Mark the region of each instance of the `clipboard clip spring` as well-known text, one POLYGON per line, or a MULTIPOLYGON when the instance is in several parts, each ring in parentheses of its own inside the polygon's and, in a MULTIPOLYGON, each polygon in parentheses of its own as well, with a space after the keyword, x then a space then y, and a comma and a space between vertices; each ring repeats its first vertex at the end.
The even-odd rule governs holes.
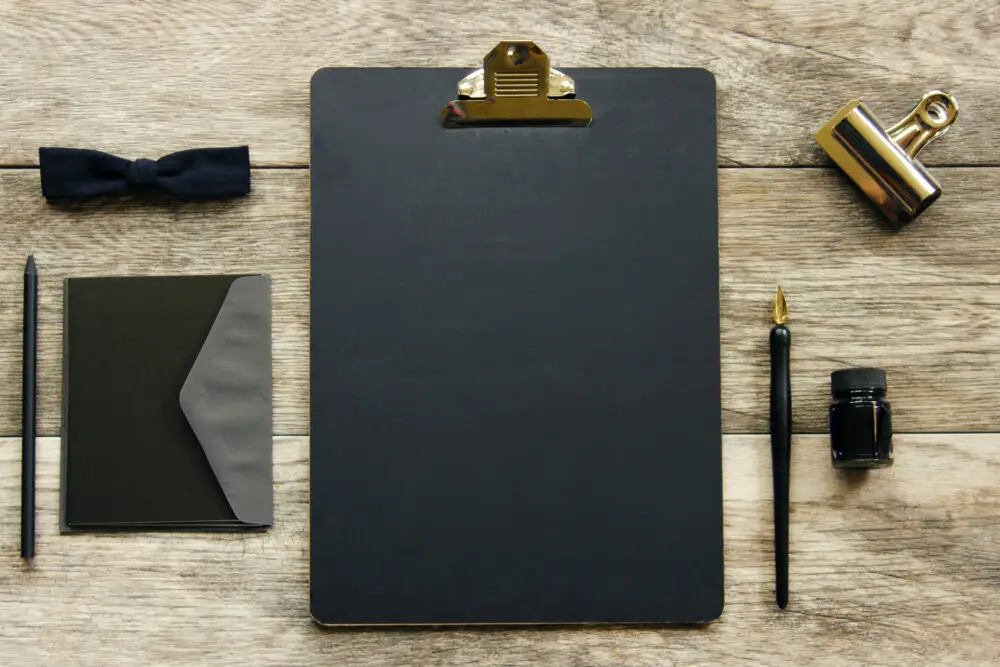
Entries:
POLYGON ((592 110, 585 101, 576 99, 575 83, 571 77, 550 67, 549 57, 532 41, 502 41, 484 57, 483 67, 469 74, 458 83, 458 99, 448 103, 441 114, 444 127, 490 125, 551 124, 577 126, 589 126, 592 121, 592 110))

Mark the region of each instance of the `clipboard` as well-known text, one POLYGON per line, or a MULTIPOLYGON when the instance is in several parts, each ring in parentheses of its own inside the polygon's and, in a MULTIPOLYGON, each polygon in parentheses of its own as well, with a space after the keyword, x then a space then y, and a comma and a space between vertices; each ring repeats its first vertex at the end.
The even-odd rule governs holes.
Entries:
POLYGON ((485 57, 483 69, 321 69, 311 82, 311 614, 317 623, 328 626, 703 623, 718 617, 723 608, 723 572, 716 104, 714 76, 702 69, 555 69, 532 42, 502 42, 485 57))

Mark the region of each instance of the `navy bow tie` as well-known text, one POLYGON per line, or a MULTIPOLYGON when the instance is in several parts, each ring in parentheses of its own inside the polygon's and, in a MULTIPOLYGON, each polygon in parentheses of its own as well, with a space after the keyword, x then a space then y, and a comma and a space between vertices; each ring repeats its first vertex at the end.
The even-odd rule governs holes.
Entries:
POLYGON ((218 198, 245 195, 250 191, 250 164, 248 146, 239 147, 192 149, 169 154, 157 160, 141 159, 132 161, 99 151, 69 148, 39 148, 42 193, 47 198, 82 198, 122 194, 138 190, 156 190, 184 198, 218 198))

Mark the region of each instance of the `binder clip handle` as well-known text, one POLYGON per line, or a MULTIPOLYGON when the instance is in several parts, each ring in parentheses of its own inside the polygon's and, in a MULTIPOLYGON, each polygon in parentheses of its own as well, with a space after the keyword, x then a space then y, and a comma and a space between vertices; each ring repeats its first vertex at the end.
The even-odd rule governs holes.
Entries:
POLYGON ((905 117, 886 131, 889 136, 909 157, 914 158, 929 143, 946 132, 957 118, 959 109, 957 101, 948 93, 935 90, 925 94, 915 108, 905 117))

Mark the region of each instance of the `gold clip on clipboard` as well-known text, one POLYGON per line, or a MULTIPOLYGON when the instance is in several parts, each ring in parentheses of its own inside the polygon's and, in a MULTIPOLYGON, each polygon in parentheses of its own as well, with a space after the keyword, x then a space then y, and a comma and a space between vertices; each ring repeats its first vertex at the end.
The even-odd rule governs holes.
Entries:
POLYGON ((458 84, 459 98, 447 104, 441 114, 444 127, 457 127, 496 124, 553 124, 577 126, 589 126, 592 121, 592 110, 586 102, 575 98, 575 84, 572 78, 550 67, 549 57, 531 41, 502 41, 484 57, 484 66, 465 77, 458 84))

